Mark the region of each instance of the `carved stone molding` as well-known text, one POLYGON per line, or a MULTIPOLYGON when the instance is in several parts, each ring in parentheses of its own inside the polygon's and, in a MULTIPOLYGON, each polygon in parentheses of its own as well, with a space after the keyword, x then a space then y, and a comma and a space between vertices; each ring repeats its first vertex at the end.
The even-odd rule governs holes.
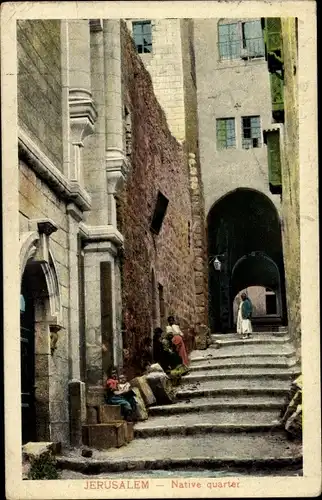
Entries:
POLYGON ((80 230, 84 239, 89 242, 102 241, 109 241, 113 243, 117 247, 122 247, 124 240, 123 236, 115 227, 111 225, 101 226, 89 226, 83 223, 80 223, 80 230))
POLYGON ((38 231, 39 236, 39 240, 37 246, 37 250, 34 259, 40 262, 49 262, 49 238, 52 233, 58 231, 58 226, 55 222, 48 218, 29 220, 29 231, 38 231))
POLYGON ((92 97, 91 92, 85 89, 74 88, 69 90, 69 103, 70 123, 72 144, 83 147, 83 140, 94 132, 94 124, 97 118, 97 112, 92 97))
POLYGON ((107 179, 108 186, 107 187, 109 194, 116 194, 117 192, 122 186, 126 178, 129 167, 129 161, 124 155, 121 151, 115 149, 113 150, 108 150, 106 153, 105 163, 106 167, 107 179))
POLYGON ((64 175, 49 159, 21 128, 18 129, 18 152, 19 156, 40 178, 46 182, 58 196, 67 201, 73 201, 81 210, 86 211, 91 209, 91 198, 87 191, 81 187, 78 183, 69 181, 64 175))

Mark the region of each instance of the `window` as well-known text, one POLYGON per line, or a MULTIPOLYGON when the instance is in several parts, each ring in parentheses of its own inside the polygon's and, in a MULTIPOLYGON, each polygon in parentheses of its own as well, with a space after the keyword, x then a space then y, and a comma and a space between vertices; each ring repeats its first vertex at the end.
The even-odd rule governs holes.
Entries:
POLYGON ((239 23, 234 23, 232 24, 219 24, 219 54, 222 59, 234 59, 240 57, 240 50, 241 46, 240 42, 239 23))
POLYGON ((249 117, 242 117, 242 148, 247 149, 261 147, 261 135, 260 116, 251 116, 249 117))
POLYGON ((235 148, 236 144, 235 127, 235 118, 221 118, 217 120, 217 149, 235 148))
POLYGON ((151 21, 138 21, 138 22, 132 22, 134 43, 135 43, 138 53, 152 53, 152 38, 151 25, 151 21))
POLYGON ((241 23, 242 33, 242 42, 243 48, 242 53, 242 57, 251 58, 262 57, 265 55, 264 42, 262 32, 261 23, 259 19, 255 21, 243 22, 241 23))
POLYGON ((219 53, 221 59, 236 59, 241 58, 245 59, 252 58, 263 57, 265 54, 263 34, 260 20, 253 20, 255 21, 240 22, 223 24, 219 24, 218 30, 219 32, 219 53))
POLYGON ((169 202, 167 198, 159 191, 158 194, 155 208, 152 220, 151 227, 151 231, 156 234, 159 234, 167 209, 168 203, 169 202))

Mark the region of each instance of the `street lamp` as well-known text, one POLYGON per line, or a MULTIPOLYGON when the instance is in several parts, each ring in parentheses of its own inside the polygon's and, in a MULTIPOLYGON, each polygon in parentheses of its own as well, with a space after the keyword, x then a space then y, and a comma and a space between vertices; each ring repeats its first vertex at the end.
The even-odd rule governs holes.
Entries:
POLYGON ((217 258, 219 257, 224 258, 225 256, 225 254, 219 254, 212 257, 211 256, 210 263, 212 263, 214 265, 214 269, 219 272, 220 272, 222 267, 222 262, 217 258))

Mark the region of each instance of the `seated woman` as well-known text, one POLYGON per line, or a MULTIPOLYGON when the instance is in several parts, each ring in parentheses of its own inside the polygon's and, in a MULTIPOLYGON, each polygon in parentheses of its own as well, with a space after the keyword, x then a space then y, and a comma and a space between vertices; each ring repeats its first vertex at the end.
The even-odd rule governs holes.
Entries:
POLYGON ((180 327, 176 324, 173 316, 169 316, 168 321, 167 332, 168 336, 172 334, 172 343, 175 347, 176 352, 180 356, 181 362, 185 367, 188 367, 189 361, 185 346, 183 339, 183 334, 180 329, 180 327))
MULTIPOLYGON (((107 393, 106 394, 106 403, 113 405, 120 405, 122 415, 126 420, 131 421, 133 420, 133 411, 132 406, 130 401, 125 397, 129 391, 127 390, 124 391, 124 378, 122 378, 123 382, 118 379, 117 369, 112 369, 111 376, 107 379, 106 384, 107 393)), ((126 386, 126 390, 130 387, 126 386)))
POLYGON ((162 347, 164 351, 165 361, 167 365, 169 371, 177 367, 177 366, 181 365, 182 361, 180 356, 177 351, 173 342, 173 340, 174 336, 172 331, 169 331, 163 336, 162 341, 162 347))

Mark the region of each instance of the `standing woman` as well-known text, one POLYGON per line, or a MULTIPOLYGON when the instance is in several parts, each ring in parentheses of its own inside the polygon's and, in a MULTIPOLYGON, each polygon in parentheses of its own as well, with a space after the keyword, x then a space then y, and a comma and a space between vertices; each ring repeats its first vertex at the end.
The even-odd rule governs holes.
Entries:
POLYGON ((182 364, 186 367, 188 367, 189 363, 189 361, 185 346, 183 339, 183 334, 180 329, 179 325, 175 324, 175 321, 173 316, 169 316, 168 319, 167 333, 173 334, 172 339, 172 343, 175 347, 176 351, 179 355, 182 361, 182 364))
POLYGON ((251 320, 252 316, 252 304, 250 300, 244 292, 241 295, 241 300, 238 311, 237 322, 237 333, 241 335, 243 339, 251 338, 252 328, 251 320))

